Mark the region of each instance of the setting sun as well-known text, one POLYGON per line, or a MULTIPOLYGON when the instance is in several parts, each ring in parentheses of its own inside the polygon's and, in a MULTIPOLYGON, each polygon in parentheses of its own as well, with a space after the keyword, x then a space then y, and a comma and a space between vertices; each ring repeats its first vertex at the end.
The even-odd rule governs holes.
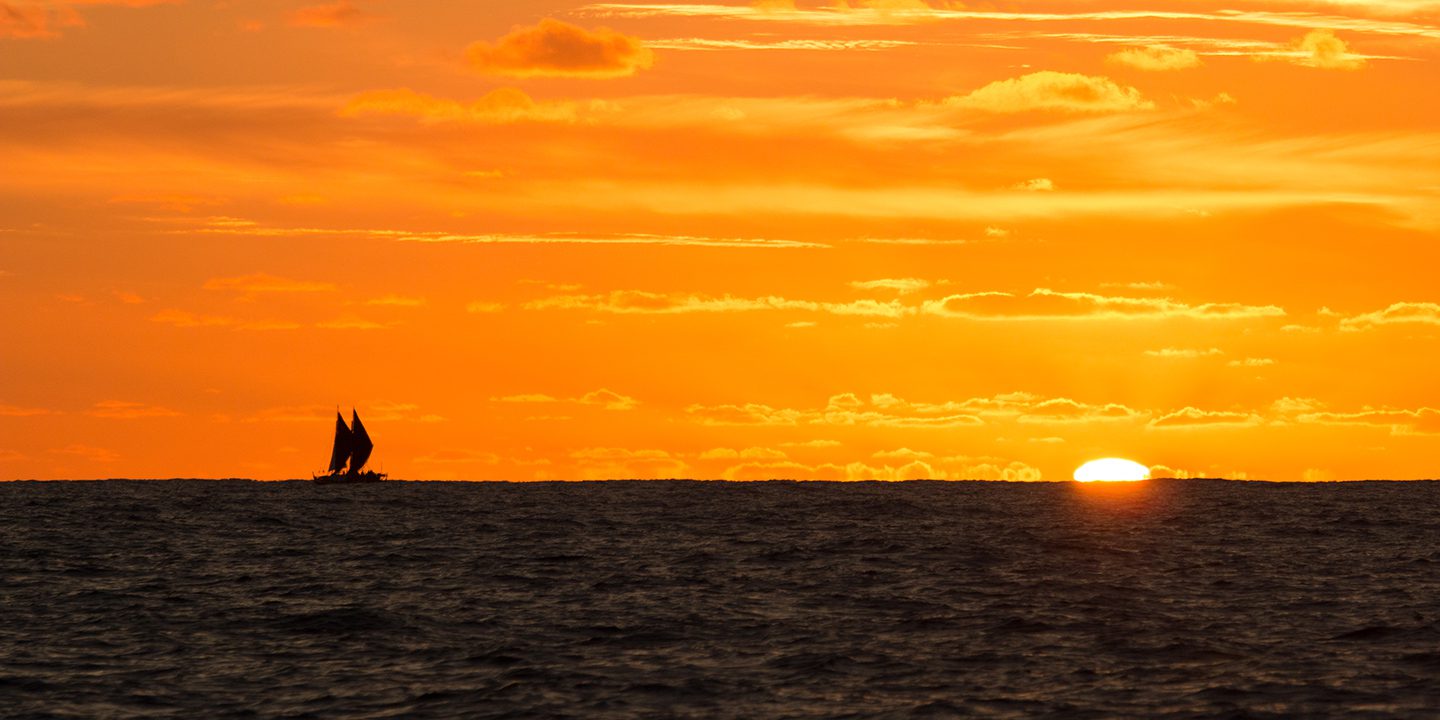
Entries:
POLYGON ((1074 480, 1081 482, 1131 482, 1149 480, 1150 472, 1147 467, 1133 461, 1117 458, 1107 458, 1089 461, 1075 470, 1074 480))

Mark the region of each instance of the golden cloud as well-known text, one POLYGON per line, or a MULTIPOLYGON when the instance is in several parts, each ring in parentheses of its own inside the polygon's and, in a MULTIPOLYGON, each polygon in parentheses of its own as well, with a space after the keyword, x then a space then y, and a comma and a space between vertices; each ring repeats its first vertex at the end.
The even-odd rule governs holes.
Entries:
POLYGON ((952 295, 940 300, 925 302, 922 312, 939 316, 981 320, 1064 320, 1185 318, 1207 320, 1223 320, 1280 317, 1287 313, 1277 306, 1256 306, 1233 303, 1187 304, 1167 298, 1144 298, 1109 296, 1090 293, 1067 293, 1041 288, 1023 296, 1005 292, 986 292, 952 295))
POLYGON ((1222 350, 1213 347, 1206 349, 1180 348, 1164 348, 1157 350, 1148 350, 1143 353, 1147 356, 1170 359, 1192 359, 1204 357, 1212 357, 1224 355, 1222 350))
POLYGON ((1367 330, 1386 325, 1440 325, 1440 304, 1427 302, 1421 303, 1402 302, 1393 304, 1382 310, 1346 318, 1340 321, 1341 329, 1347 331, 1367 330))
POLYGON ((1328 29, 1317 29, 1292 42, 1291 48, 1298 56, 1291 60, 1298 64, 1323 69, 1356 70, 1363 68, 1366 63, 1365 59, 1351 54, 1347 44, 1328 29))
POLYGON ((855 281, 850 283, 851 287, 860 290, 882 290, 893 291, 903 295, 921 291, 930 287, 932 283, 926 280, 913 278, 887 278, 869 281, 855 281))
POLYGON ((588 480, 617 479, 659 479, 682 478, 690 475, 689 466, 682 460, 673 456, 667 451, 655 449, 591 448, 573 452, 569 455, 577 464, 580 478, 588 480))
POLYGON ((635 398, 620 394, 604 388, 582 394, 578 397, 561 399, 547 394, 533 393, 504 396, 491 398, 491 402, 531 404, 566 403, 596 406, 609 410, 631 410, 640 404, 635 398))
POLYGON ((1089 112, 1122 112, 1153 109, 1155 105, 1134 88, 1120 85, 1106 77, 1049 71, 1042 71, 1018 77, 994 82, 964 96, 949 98, 947 104, 999 113, 1011 113, 1033 111, 1089 112))
POLYGON ((744 426, 748 425, 789 426, 798 424, 805 414, 800 411, 787 409, 779 409, 763 404, 749 403, 742 405, 731 404, 715 406, 695 404, 686 408, 685 412, 703 424, 714 426, 744 426))
POLYGON ((600 295, 570 295, 545 298, 530 302, 524 307, 531 310, 586 310, 615 314, 666 314, 721 313, 765 311, 796 311, 823 312, 842 316, 895 317, 915 313, 915 308, 905 306, 896 301, 886 302, 863 300, 836 303, 796 300, 775 296, 748 298, 694 294, 662 294, 643 291, 626 290, 600 295))
POLYGON ((1109 55, 1105 60, 1111 64, 1122 65, 1145 71, 1169 71, 1199 67, 1202 63, 1199 56, 1194 50, 1157 45, 1136 48, 1129 48, 1109 55))
POLYGON ((1148 426, 1155 429, 1190 429, 1223 426, 1252 426, 1261 424, 1264 419, 1253 413, 1218 411, 1206 411, 1193 407, 1186 408, 1164 415, 1151 421, 1148 426))
POLYGON ((716 448, 703 452, 698 456, 702 460, 733 460, 738 459, 772 461, 786 460, 789 456, 784 452, 773 448, 751 447, 739 451, 729 448, 716 448))
POLYGON ((1065 398, 1056 398, 1035 403, 1029 406, 1023 415, 1019 416, 1018 421, 1022 423, 1049 424, 1059 424, 1130 420, 1141 417, 1142 413, 1120 404, 1092 405, 1065 398))
POLYGON ((1440 434, 1440 410, 1427 407, 1416 409, 1368 408, 1358 412, 1318 412, 1299 415, 1297 419, 1301 423, 1332 425, 1356 425, 1388 427, 1393 435, 1433 435, 1440 434))
POLYGON ((585 394, 575 401, 581 404, 601 406, 608 410, 631 410, 639 404, 636 399, 603 388, 585 394))
POLYGON ((396 115, 413 117, 427 123, 454 122, 467 122, 485 124, 507 124, 523 122, 574 122, 577 118, 577 107, 573 103, 537 102, 523 91, 513 88, 499 88, 468 104, 419 93, 406 88, 369 91, 351 98, 339 112, 342 117, 355 117, 363 115, 396 115))
POLYGON ((540 77, 615 78, 630 76, 639 70, 650 68, 654 61, 653 52, 640 40, 603 27, 589 30, 546 17, 533 27, 517 28, 494 44, 478 42, 467 47, 466 57, 476 70, 489 74, 523 78, 540 77))

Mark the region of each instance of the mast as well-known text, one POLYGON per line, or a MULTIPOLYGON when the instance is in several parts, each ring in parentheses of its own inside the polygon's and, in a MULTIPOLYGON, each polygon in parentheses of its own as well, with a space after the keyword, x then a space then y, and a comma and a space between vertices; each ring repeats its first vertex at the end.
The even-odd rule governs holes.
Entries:
MULTIPOLYGON (((345 423, 342 416, 337 412, 335 435, 329 467, 330 473, 338 473, 344 470, 347 460, 351 456, 353 444, 352 433, 345 423)), ((370 443, 367 437, 366 444, 370 443)))
POLYGON ((350 458, 350 474, 359 473, 371 455, 373 448, 373 444, 356 411, 352 407, 352 417, 353 437, 350 458))

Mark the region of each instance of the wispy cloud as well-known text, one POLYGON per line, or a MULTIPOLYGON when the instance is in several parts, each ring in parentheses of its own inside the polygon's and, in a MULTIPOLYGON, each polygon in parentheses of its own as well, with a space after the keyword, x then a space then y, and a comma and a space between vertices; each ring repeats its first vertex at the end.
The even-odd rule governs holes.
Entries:
POLYGON ((95 403, 87 413, 94 417, 126 420, 169 417, 180 417, 183 413, 165 407, 136 402, 113 400, 108 400, 95 403))
POLYGON ((608 410, 619 411, 632 410, 640 404, 636 399, 601 387, 597 390, 588 392, 576 397, 566 398, 558 398, 549 394, 531 393, 492 397, 491 402, 525 404, 541 404, 562 403, 595 406, 608 410))
MULTIPOLYGON (((1388 35, 1440 39, 1440 28, 1425 24, 1361 16, 1327 15, 1317 13, 1228 10, 1209 12, 1142 10, 1049 12, 1015 12, 972 10, 957 8, 917 7, 896 9, 835 7, 801 8, 761 8, 752 6, 696 3, 597 3, 580 8, 582 14, 600 17, 673 17, 721 19, 817 26, 877 26, 943 22, 979 22, 1041 24, 1082 22, 1097 23, 1149 20, 1230 24, 1298 28, 1323 28, 1388 35)), ((1349 2, 1336 0, 1330 4, 1338 9, 1380 6, 1379 2, 1349 2)))
POLYGON ((650 245, 693 247, 764 249, 813 249, 830 247, 824 243, 756 238, 724 238, 697 236, 645 234, 590 235, 574 233, 530 234, 465 234, 440 231, 417 231, 386 229, 325 228, 268 226, 257 222, 227 218, 215 218, 199 228, 173 231, 180 234, 191 233, 261 237, 299 237, 310 236, 336 238, 357 237, 393 240, 403 242, 520 245, 610 245, 627 246, 650 245))
POLYGON ((1059 292, 1042 288, 1023 296, 1005 292, 984 292, 952 295, 944 299, 926 302, 923 309, 927 314, 976 320, 1150 320, 1172 318, 1183 318, 1199 320, 1237 320, 1284 317, 1284 309, 1271 305, 1250 305, 1238 303, 1188 303, 1165 298, 1112 296, 1080 292, 1059 292))

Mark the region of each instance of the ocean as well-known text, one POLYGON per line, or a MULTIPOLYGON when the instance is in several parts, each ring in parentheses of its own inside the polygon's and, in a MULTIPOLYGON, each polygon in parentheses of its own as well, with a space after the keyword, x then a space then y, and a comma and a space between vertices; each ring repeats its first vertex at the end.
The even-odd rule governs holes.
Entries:
POLYGON ((317 487, 305 481, 0 483, 0 715, 9 718, 787 718, 1440 717, 1440 483, 1287 484, 1175 481, 1097 487, 1074 484, 918 483, 901 484, 629 482, 570 484, 422 483, 317 487))

